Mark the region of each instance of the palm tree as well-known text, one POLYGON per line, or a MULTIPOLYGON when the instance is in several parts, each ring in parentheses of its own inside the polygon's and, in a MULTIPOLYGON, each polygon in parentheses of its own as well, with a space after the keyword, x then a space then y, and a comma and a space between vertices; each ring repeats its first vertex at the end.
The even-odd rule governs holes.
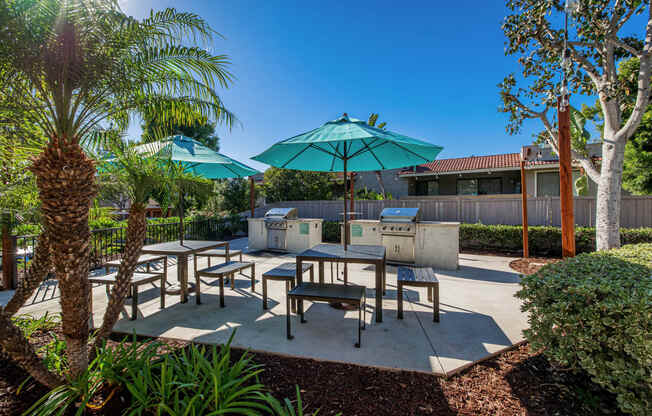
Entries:
MULTIPOLYGON (((377 113, 372 113, 368 119, 367 124, 373 127, 376 127, 380 129, 384 129, 387 123, 383 121, 376 126, 377 118, 378 120, 379 114, 377 113)), ((382 177, 382 172, 379 170, 374 171, 381 191, 381 193, 384 200, 386 198, 386 194, 384 184, 382 177)))
MULTIPOLYGON (((85 140, 98 140, 124 130, 135 113, 146 115, 158 112, 166 115, 162 119, 170 123, 193 123, 196 114, 230 124, 234 122, 234 117, 224 106, 214 88, 230 86, 231 74, 227 71, 228 59, 223 55, 214 55, 198 46, 185 46, 191 41, 209 42, 215 33, 200 16, 170 9, 154 12, 141 21, 126 16, 120 9, 117 0, 0 0, 0 81, 8 98, 2 111, 11 120, 12 114, 27 115, 47 139, 44 150, 31 162, 30 170, 35 175, 42 205, 43 225, 61 292, 62 326, 71 376, 76 377, 88 367, 88 351, 90 286, 88 280, 90 237, 88 222, 89 206, 96 192, 95 163, 85 153, 80 144, 85 140)), ((15 331, 7 329, 8 338, 1 338, 0 343, 9 353, 8 344, 23 341, 15 338, 15 331)), ((35 361, 29 352, 19 351, 12 356, 20 362, 35 361)), ((29 370, 38 379, 52 385, 43 375, 29 370)))

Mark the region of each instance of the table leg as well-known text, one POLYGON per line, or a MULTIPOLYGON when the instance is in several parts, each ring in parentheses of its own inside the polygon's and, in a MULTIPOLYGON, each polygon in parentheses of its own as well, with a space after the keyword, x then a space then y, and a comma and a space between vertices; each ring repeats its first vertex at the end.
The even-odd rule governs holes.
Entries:
MULTIPOLYGON (((302 283, 302 260, 299 256, 296 259, 296 268, 295 277, 297 280, 297 286, 300 286, 302 283)), ((297 311, 302 317, 302 321, 303 319, 303 302, 301 299, 297 299, 297 311)))
POLYGON ((198 273, 195 273, 195 280, 196 288, 195 286, 196 303, 197 305, 201 304, 201 302, 200 295, 201 297, 200 286, 201 282, 200 277, 198 273))
POLYGON ((331 283, 335 282, 334 281, 333 274, 333 262, 330 262, 330 266, 331 278, 331 283))
POLYGON ((439 322, 440 320, 439 296, 439 283, 436 283, 433 288, 433 321, 435 322, 439 322))
POLYGON ((255 292, 255 265, 256 264, 252 263, 251 268, 251 288, 252 292, 255 292))
POLYGON ((262 278, 263 294, 263 308, 264 310, 268 309, 267 300, 267 280, 264 275, 262 278))
POLYGON ((344 278, 344 285, 347 285, 348 283, 348 264, 345 260, 343 265, 344 269, 344 272, 343 270, 344 278))
POLYGON ((164 273, 161 277, 160 286, 160 308, 163 309, 165 308, 165 304, 166 286, 165 282, 166 282, 165 274, 164 273))
POLYGON ((177 257, 178 264, 177 265, 177 276, 180 286, 180 291, 181 303, 186 303, 188 299, 188 259, 187 255, 183 254, 179 254, 177 257))
MULTIPOLYGON (((324 268, 325 266, 323 261, 319 261, 321 262, 318 262, 319 271, 318 272, 319 282, 320 284, 324 284, 325 280, 325 272, 324 268)), ((311 271, 311 282, 313 281, 313 277, 312 272, 313 274, 312 268, 311 271)))
POLYGON ((376 314, 376 322, 382 322, 382 291, 383 277, 384 261, 380 264, 376 263, 375 268, 375 288, 376 298, 375 302, 376 314))
POLYGON ((132 298, 132 307, 131 320, 136 320, 137 318, 137 314, 138 294, 138 289, 137 285, 132 284, 131 286, 132 298))
POLYGON ((290 309, 290 305, 291 301, 289 296, 286 296, 286 330, 287 338, 288 340, 292 340, 294 338, 291 334, 291 326, 290 309))
POLYGON ((220 303, 220 307, 222 307, 222 309, 225 305, 224 300, 224 280, 225 276, 224 275, 219 277, 219 289, 220 303))
POLYGON ((403 319, 403 290, 402 283, 399 281, 397 285, 397 306, 398 308, 397 319, 403 319))
POLYGON ((224 247, 225 247, 225 253, 226 259, 225 257, 226 262, 228 262, 230 261, 229 244, 230 243, 226 243, 224 247))
POLYGON ((358 310, 359 314, 358 319, 358 341, 355 345, 356 348, 360 348, 361 344, 361 315, 362 317, 361 303, 359 303, 358 306, 358 310))

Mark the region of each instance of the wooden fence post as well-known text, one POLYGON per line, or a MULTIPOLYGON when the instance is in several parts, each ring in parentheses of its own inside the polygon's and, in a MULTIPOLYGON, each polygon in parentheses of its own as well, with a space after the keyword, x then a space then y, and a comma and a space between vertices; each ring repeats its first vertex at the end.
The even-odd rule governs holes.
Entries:
POLYGON ((11 224, 11 214, 7 213, 2 213, 1 223, 2 231, 2 286, 4 290, 13 289, 15 281, 15 246, 13 237, 11 235, 10 222, 11 224))

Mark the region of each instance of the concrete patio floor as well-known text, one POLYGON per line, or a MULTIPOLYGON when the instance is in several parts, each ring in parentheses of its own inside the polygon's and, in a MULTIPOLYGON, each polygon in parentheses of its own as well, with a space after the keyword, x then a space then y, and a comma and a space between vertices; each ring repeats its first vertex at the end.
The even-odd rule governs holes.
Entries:
MULTIPOLYGON (((241 275, 236 277, 235 290, 225 289, 225 308, 219 308, 218 281, 209 279, 202 283, 202 305, 196 305, 192 294, 186 304, 179 303, 179 296, 167 295, 166 309, 159 309, 158 288, 154 285, 143 285, 139 293, 139 318, 135 321, 127 320, 130 306, 125 307, 122 320, 117 323, 115 331, 124 333, 180 339, 209 344, 222 344, 238 329, 232 345, 249 349, 325 360, 444 374, 452 372, 523 340, 522 332, 527 326, 527 318, 520 310, 520 303, 513 295, 520 288, 518 275, 508 267, 510 258, 467 254, 460 254, 460 268, 456 271, 436 270, 440 283, 440 323, 432 322, 432 304, 428 302, 426 288, 405 288, 404 320, 396 320, 396 268, 388 265, 386 294, 383 299, 383 323, 375 323, 374 298, 374 267, 352 264, 349 269, 349 282, 367 286, 366 330, 362 332, 362 345, 360 349, 353 347, 357 337, 357 311, 346 311, 335 309, 324 303, 305 303, 307 324, 300 324, 297 315, 292 315, 293 340, 286 340, 285 283, 268 281, 269 310, 262 310, 262 274, 279 264, 293 260, 293 255, 280 255, 263 252, 246 252, 247 239, 232 240, 231 247, 245 249, 244 260, 256 262, 256 292, 251 292, 249 279, 241 275)), ((44 283, 34 296, 19 312, 35 316, 59 311, 58 291, 54 280, 44 283)), ((99 326, 107 302, 104 286, 98 286, 93 289, 94 325, 99 326)), ((176 262, 172 257, 169 261, 168 282, 176 283, 176 262)), ((330 282, 330 267, 326 265, 326 282, 330 282)), ((206 259, 202 258, 200 267, 206 266, 206 259)), ((195 281, 190 264, 190 280, 195 281)))

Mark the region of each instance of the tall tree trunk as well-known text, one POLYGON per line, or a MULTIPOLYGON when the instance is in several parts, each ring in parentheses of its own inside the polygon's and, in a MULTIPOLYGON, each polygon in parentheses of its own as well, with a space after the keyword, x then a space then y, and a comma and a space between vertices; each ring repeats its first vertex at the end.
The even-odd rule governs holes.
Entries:
POLYGON ((596 236, 597 250, 605 250, 620 247, 620 223, 622 179, 625 143, 605 141, 602 148, 602 160, 600 178, 598 185, 596 201, 596 236))
POLYGON ((374 172, 376 176, 383 198, 384 199, 386 198, 386 194, 383 180, 382 175, 382 171, 378 170, 374 172))
POLYGON ((34 291, 43 281, 51 269, 50 252, 50 247, 46 232, 42 232, 38 238, 36 246, 34 250, 34 257, 30 263, 29 267, 24 276, 20 281, 14 294, 5 307, 2 311, 9 316, 14 315, 24 304, 28 298, 32 295, 34 291))
POLYGON ((27 339, 23 335, 19 328, 16 327, 11 320, 9 315, 0 311, 0 343, 3 352, 7 354, 39 382, 50 388, 53 388, 63 384, 64 380, 57 375, 51 372, 45 367, 44 363, 37 355, 27 339))
POLYGON ((137 264, 146 234, 146 206, 143 204, 134 204, 130 206, 126 235, 125 252, 118 270, 117 278, 117 282, 113 287, 107 308, 105 312, 102 325, 96 335, 95 343, 91 353, 94 356, 97 350, 102 344, 105 338, 109 335, 121 312, 128 293, 129 283, 136 268, 137 264))
POLYGON ((61 293, 60 300, 62 312, 62 326, 71 376, 76 377, 88 367, 88 351, 90 286, 88 278, 90 255, 90 232, 88 221, 90 203, 96 192, 94 163, 89 159, 76 141, 53 136, 44 150, 33 162, 30 169, 35 175, 41 203, 44 227, 50 241, 51 256, 61 293))

